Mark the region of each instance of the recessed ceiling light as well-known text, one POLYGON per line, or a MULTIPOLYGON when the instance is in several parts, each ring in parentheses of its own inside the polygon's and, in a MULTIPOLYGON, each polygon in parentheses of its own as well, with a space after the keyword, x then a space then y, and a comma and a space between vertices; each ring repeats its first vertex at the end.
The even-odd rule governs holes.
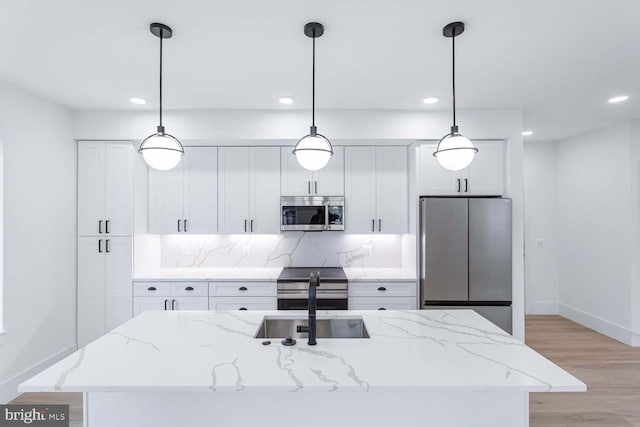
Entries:
POLYGON ((618 103, 623 102, 629 99, 629 96, 625 95, 619 95, 621 96, 616 96, 609 99, 608 102, 611 103, 618 103))
POLYGON ((438 102, 439 100, 439 98, 437 97, 427 97, 423 99, 423 103, 426 104, 434 104, 438 102))
POLYGON ((143 98, 132 97, 129 101, 134 104, 139 105, 144 105, 146 104, 146 100, 142 99, 143 98))
POLYGON ((293 103, 294 101, 295 100, 291 97, 286 96, 284 97, 279 98, 279 103, 285 105, 289 105, 293 103))
POLYGON ((534 132, 530 130, 526 130, 522 132, 522 136, 530 136, 534 134, 534 132))

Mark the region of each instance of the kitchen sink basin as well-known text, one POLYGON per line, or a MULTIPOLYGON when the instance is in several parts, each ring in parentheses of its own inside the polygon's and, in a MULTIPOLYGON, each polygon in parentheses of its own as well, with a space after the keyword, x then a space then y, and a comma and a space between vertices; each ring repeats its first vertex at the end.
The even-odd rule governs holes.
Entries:
MULTIPOLYGON (((342 318, 340 319, 317 319, 317 338, 370 338, 362 318, 342 318)), ((275 318, 265 318, 261 324, 254 338, 281 338, 292 337, 297 339, 308 338, 307 332, 296 332, 297 325, 308 326, 308 318, 291 319, 275 318)))

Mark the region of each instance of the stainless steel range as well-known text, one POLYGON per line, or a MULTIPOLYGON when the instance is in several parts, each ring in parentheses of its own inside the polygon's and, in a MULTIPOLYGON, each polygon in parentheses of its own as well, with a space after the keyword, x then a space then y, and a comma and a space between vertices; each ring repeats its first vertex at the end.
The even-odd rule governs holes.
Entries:
POLYGON ((344 270, 340 267, 286 267, 282 271, 277 280, 278 294, 278 310, 308 310, 309 282, 310 272, 315 271, 319 272, 320 280, 320 284, 317 288, 317 310, 346 310, 348 307, 348 282, 344 270))

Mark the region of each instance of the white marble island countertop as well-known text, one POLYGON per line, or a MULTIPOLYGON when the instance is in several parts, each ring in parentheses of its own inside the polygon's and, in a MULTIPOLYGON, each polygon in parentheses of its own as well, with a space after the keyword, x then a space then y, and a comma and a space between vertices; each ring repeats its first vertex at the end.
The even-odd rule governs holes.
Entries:
POLYGON ((334 317, 362 318, 370 335, 369 339, 318 339, 317 346, 308 346, 305 338, 290 348, 281 345, 279 339, 271 339, 270 346, 253 337, 264 317, 305 318, 307 312, 148 311, 124 324, 20 385, 20 392, 103 392, 118 391, 123 392, 246 391, 326 391, 345 390, 366 392, 385 391, 583 391, 587 388, 582 382, 470 310, 446 311, 388 311, 319 312, 318 319, 334 317))

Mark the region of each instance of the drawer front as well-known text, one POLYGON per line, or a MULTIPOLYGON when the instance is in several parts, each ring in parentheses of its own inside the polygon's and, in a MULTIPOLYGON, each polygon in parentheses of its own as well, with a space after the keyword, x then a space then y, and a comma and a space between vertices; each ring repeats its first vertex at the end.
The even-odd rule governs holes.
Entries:
POLYGON ((416 297, 416 282, 350 282, 348 294, 355 297, 372 297, 376 296, 383 297, 416 297))
POLYGON ((207 282, 182 282, 173 284, 172 295, 175 296, 180 297, 184 296, 189 297, 208 297, 208 286, 207 282))
POLYGON ((155 297, 153 296, 162 297, 168 297, 172 295, 173 288, 175 284, 167 282, 134 282, 133 287, 133 296, 155 297))
POLYGON ((349 310, 415 310, 417 307, 417 301, 415 297, 355 297, 353 298, 349 297, 349 310))
POLYGON ((209 282, 209 295, 212 297, 274 297, 277 295, 277 286, 276 282, 209 282))
POLYGON ((277 298, 273 297, 248 297, 244 298, 230 297, 222 297, 218 298, 210 298, 209 303, 209 310, 216 310, 277 310, 277 298))

